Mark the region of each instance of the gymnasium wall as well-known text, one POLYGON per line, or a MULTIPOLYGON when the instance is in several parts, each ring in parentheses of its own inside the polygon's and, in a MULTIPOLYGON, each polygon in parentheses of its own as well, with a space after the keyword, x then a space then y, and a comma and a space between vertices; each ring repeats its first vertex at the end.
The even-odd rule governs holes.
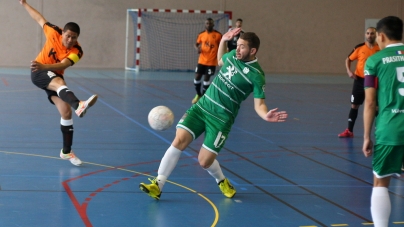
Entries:
MULTIPOLYGON (((404 0, 258 0, 243 1, 239 0, 206 0, 202 1, 192 0, 66 0, 62 1, 50 0, 26 0, 30 4, 44 15, 47 20, 57 25, 61 26, 70 21, 78 22, 82 30, 79 40, 84 50, 84 57, 74 68, 124 68, 126 9, 131 8, 205 9, 227 10, 233 12, 233 21, 237 18, 243 18, 244 22, 243 26, 244 30, 257 32, 261 40, 261 47, 257 55, 264 70, 269 73, 315 73, 338 74, 345 73, 344 60, 355 45, 363 41, 364 33, 365 19, 381 18, 390 15, 404 17, 404 0)), ((41 48, 43 41, 42 31, 38 24, 33 21, 17 0, 1 0, 0 5, 0 67, 28 67, 31 60, 35 58, 41 48)))

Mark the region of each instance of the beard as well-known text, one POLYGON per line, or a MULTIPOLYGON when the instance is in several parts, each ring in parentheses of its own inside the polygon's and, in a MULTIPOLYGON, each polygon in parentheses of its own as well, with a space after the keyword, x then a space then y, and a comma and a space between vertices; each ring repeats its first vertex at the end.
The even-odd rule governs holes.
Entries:
POLYGON ((368 40, 366 41, 372 44, 374 44, 376 41, 375 37, 373 40, 373 38, 369 38, 365 40, 368 40))
POLYGON ((251 55, 249 52, 248 54, 244 56, 240 55, 238 56, 236 52, 236 56, 238 60, 245 62, 251 61, 252 59, 251 55))

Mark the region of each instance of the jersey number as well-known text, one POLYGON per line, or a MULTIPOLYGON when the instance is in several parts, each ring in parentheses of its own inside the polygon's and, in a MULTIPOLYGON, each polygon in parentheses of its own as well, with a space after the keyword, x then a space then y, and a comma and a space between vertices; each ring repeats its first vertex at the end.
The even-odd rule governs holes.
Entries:
MULTIPOLYGON (((404 82, 404 67, 397 67, 396 69, 397 77, 398 81, 402 83, 404 82)), ((401 96, 404 96, 404 88, 399 88, 398 91, 401 96)))
POLYGON ((226 138, 222 133, 222 132, 219 131, 219 132, 214 142, 214 146, 217 148, 219 148, 224 142, 226 138))

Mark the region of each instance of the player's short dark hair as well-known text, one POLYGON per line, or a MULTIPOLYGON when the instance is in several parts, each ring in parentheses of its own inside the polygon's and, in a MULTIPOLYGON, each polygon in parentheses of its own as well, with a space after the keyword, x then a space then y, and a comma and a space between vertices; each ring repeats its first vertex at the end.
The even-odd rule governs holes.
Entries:
POLYGON ((253 32, 245 32, 240 35, 240 39, 242 39, 248 42, 248 46, 251 48, 256 48, 258 52, 258 50, 260 45, 260 40, 258 36, 253 32))
POLYGON ((369 27, 365 30, 372 29, 376 31, 376 28, 372 26, 369 27))
POLYGON ((391 40, 398 41, 402 40, 403 26, 403 21, 399 18, 395 16, 389 16, 382 19, 377 23, 376 27, 376 31, 379 33, 384 33, 387 37, 387 38, 391 40))
POLYGON ((66 32, 68 30, 69 30, 76 33, 78 34, 76 35, 80 35, 80 28, 78 24, 74 22, 71 22, 67 23, 64 27, 63 31, 66 32))
POLYGON ((237 22, 238 21, 242 22, 244 21, 240 18, 239 18, 235 21, 237 22))
POLYGON ((210 18, 205 19, 208 21, 213 21, 213 19, 209 17, 210 18))

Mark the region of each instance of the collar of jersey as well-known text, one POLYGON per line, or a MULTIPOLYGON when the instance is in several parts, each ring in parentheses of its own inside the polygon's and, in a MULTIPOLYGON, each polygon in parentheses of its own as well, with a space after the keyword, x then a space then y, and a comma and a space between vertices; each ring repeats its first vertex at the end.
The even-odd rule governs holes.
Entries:
POLYGON ((402 43, 393 43, 395 44, 390 44, 386 46, 386 48, 391 47, 399 46, 403 46, 404 44, 402 43))

